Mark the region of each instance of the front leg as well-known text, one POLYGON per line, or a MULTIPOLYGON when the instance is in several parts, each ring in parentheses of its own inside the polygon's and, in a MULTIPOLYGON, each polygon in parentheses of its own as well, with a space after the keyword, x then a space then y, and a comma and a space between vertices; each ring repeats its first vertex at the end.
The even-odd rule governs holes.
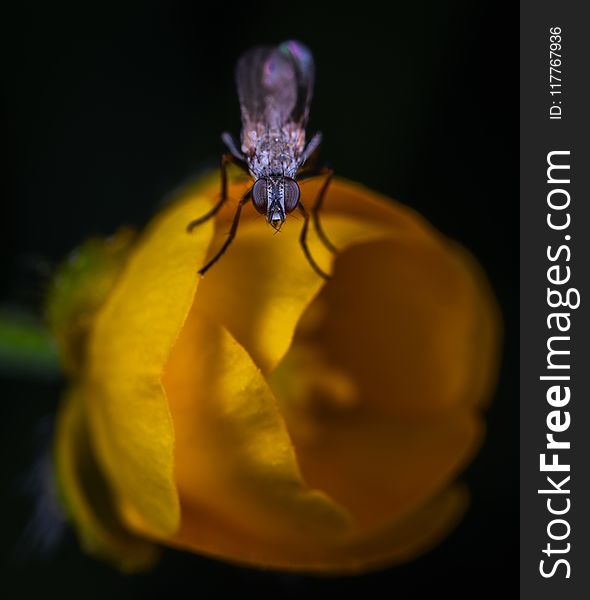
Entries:
POLYGON ((231 162, 244 170, 248 173, 248 169, 246 164, 230 154, 226 153, 221 156, 220 168, 221 174, 221 192, 220 197, 216 204, 204 215, 190 222, 187 226, 187 232, 191 233, 193 229, 209 220, 210 218, 214 217, 221 208, 227 199, 227 191, 228 187, 227 176, 227 168, 231 162))
POLYGON ((239 202, 236 210, 234 216, 230 230, 224 243, 220 249, 198 272, 202 276, 219 260, 232 242, 236 235, 242 208, 252 197, 252 186, 242 197, 239 202))

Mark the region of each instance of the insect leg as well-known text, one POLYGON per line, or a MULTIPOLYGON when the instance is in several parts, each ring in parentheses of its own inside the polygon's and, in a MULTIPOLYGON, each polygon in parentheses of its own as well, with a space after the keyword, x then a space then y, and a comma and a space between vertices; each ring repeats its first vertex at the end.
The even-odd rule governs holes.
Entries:
POLYGON ((230 163, 236 164, 241 168, 247 170, 247 166, 232 155, 227 153, 222 155, 220 167, 221 171, 221 191, 220 198, 216 204, 204 215, 190 222, 187 226, 187 232, 191 233, 193 229, 207 221, 211 218, 216 215, 227 199, 227 168, 230 163))
POLYGON ((208 271, 211 266, 217 262, 227 249, 235 237, 237 230, 242 208, 251 198, 252 194, 252 188, 250 188, 242 197, 239 202, 233 218, 232 224, 226 240, 215 256, 206 263, 198 272, 200 275, 204 275, 208 271))
POLYGON ((304 173, 299 178, 299 180, 303 180, 318 176, 325 175, 326 178, 319 192, 311 211, 314 226, 320 239, 327 249, 333 253, 337 253, 337 249, 324 232, 319 216, 319 212, 323 204, 324 197, 334 174, 333 170, 329 168, 324 168, 318 171, 304 173))
POLYGON ((312 256, 308 246, 307 239, 309 220, 310 217, 300 201, 297 206, 297 207, 304 217, 304 222, 300 236, 300 242, 305 256, 314 271, 321 277, 326 280, 331 277, 323 271, 318 265, 312 256))

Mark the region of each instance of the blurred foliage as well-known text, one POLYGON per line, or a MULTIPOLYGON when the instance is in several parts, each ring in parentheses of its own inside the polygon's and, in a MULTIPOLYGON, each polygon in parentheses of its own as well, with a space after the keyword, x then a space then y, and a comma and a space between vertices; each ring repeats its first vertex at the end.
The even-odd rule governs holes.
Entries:
POLYGON ((0 374, 21 376, 30 375, 43 378, 52 378, 57 377, 59 370, 59 364, 56 344, 44 325, 39 319, 19 309, 4 307, 0 309, 0 374))

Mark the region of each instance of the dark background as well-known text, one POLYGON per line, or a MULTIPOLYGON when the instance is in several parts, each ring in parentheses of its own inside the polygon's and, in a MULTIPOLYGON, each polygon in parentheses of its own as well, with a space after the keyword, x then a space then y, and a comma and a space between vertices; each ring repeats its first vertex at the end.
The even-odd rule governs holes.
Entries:
POLYGON ((297 38, 311 46, 317 62, 317 82, 309 129, 324 132, 323 158, 341 175, 361 182, 414 207, 444 232, 472 250, 487 271, 502 308, 505 327, 503 367, 495 401, 488 412, 488 436, 484 448, 462 477, 473 493, 472 507, 456 531, 431 553, 407 565, 353 578, 327 579, 260 573, 177 552, 168 551, 158 569, 143 576, 125 577, 80 553, 71 534, 50 558, 23 557, 18 544, 32 506, 19 492, 21 481, 39 446, 36 423, 55 409, 61 387, 60 381, 34 381, 15 374, 1 381, 0 436, 2 595, 8 597, 112 598, 219 597, 223 594, 314 598, 331 596, 425 598, 433 594, 483 598, 494 592, 516 598, 518 565, 518 400, 516 366, 518 179, 518 3, 478 2, 378 3, 267 2, 232 4, 145 0, 118 4, 100 3, 28 2, 0 14, 1 122, 0 304, 12 303, 34 309, 40 307, 47 269, 90 234, 111 234, 121 223, 144 224, 168 192, 204 168, 216 165, 222 147, 218 136, 222 130, 239 131, 239 113, 232 75, 238 54, 253 45, 297 38))

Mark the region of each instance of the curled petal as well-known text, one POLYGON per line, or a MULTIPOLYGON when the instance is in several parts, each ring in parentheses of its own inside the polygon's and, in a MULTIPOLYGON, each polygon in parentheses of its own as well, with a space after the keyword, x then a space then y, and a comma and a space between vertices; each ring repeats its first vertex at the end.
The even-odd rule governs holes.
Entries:
POLYGON ((349 529, 349 516, 325 494, 309 488, 301 477, 289 436, 273 395, 250 357, 222 326, 213 323, 195 308, 191 313, 170 357, 164 379, 176 432, 176 478, 182 502, 182 525, 175 542, 201 551, 243 561, 256 560, 253 547, 239 543, 240 536, 256 539, 261 547, 257 560, 269 563, 275 553, 296 551, 303 554, 310 545, 344 535, 349 529))
POLYGON ((162 213, 148 228, 139 241, 116 286, 96 318, 90 343, 85 402, 90 430, 95 442, 99 463, 111 483, 121 515, 133 530, 155 536, 169 535, 176 531, 179 521, 179 505, 173 470, 173 427, 165 394, 161 384, 161 375, 170 350, 190 308, 198 281, 197 270, 204 260, 212 232, 212 226, 209 222, 189 236, 186 230, 187 223, 207 210, 209 198, 198 188, 189 193, 183 200, 162 213))

